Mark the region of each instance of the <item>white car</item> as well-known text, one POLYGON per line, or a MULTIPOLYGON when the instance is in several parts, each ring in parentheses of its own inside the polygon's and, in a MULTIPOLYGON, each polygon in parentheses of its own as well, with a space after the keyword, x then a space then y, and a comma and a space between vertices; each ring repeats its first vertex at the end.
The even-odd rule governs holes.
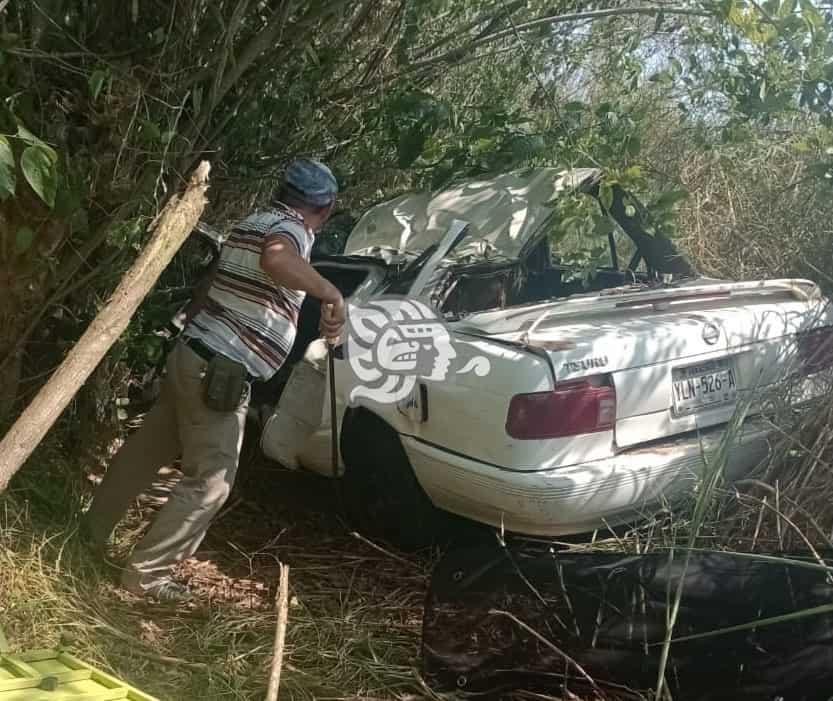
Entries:
POLYGON ((411 357, 381 352, 363 359, 383 365, 377 375, 362 374, 350 339, 336 350, 335 375, 340 461, 334 472, 325 345, 316 339, 317 302, 306 301, 293 360, 273 391, 261 437, 262 452, 289 469, 304 469, 341 479, 349 510, 364 531, 408 548, 426 545, 439 534, 447 514, 525 535, 549 537, 582 533, 644 518, 660 506, 691 493, 697 477, 726 441, 724 461, 733 476, 744 474, 767 456, 774 431, 762 415, 768 390, 781 389, 788 378, 815 376, 831 363, 832 311, 816 285, 808 280, 721 281, 699 277, 666 237, 649 235, 647 214, 616 185, 607 212, 620 228, 609 237, 610 263, 585 280, 580 271, 553 261, 548 234, 553 230, 553 199, 571 187, 601 203, 599 170, 560 171, 544 168, 465 182, 439 193, 412 193, 369 209, 352 230, 343 255, 320 258, 314 264, 362 309, 389 294, 416 298, 445 323, 439 374, 395 375, 411 357), (618 260, 624 244, 637 251, 625 265, 618 260), (728 428, 737 411, 742 411, 736 430, 728 428))

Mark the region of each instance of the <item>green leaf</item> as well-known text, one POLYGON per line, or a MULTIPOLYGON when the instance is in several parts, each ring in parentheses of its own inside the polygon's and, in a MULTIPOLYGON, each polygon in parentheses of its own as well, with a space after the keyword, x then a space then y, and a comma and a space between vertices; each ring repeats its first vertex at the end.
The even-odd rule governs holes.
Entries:
POLYGON ((4 136, 0 136, 0 199, 4 199, 15 194, 16 184, 16 177, 14 156, 8 139, 4 136))
POLYGON ((54 206, 57 187, 57 174, 54 161, 47 149, 42 146, 29 146, 23 152, 21 159, 21 168, 25 178, 31 187, 50 208, 54 206))
POLYGON ((689 191, 680 189, 682 190, 674 190, 664 193, 658 198, 654 204, 654 207, 661 209, 667 209, 671 207, 679 201, 686 199, 689 195, 689 191))
POLYGON ((830 179, 831 165, 829 162, 819 161, 807 165, 806 169, 808 173, 814 176, 826 179, 830 179))
POLYGON ((313 45, 310 42, 305 48, 304 53, 310 60, 314 65, 318 66, 322 65, 320 59, 313 45))
POLYGON ((824 19, 811 0, 799 0, 800 2, 802 17, 814 28, 821 28, 824 24, 824 19))
POLYGON ((23 226, 19 228, 16 233, 15 240, 15 248, 18 253, 25 253, 32 245, 35 239, 35 233, 31 228, 23 226))
POLYGON ((472 154, 479 155, 495 150, 497 146, 497 138, 487 138, 483 137, 478 139, 472 143, 471 148, 472 154))
POLYGON ((88 83, 90 91, 93 101, 96 101, 104 84, 108 78, 108 73, 103 70, 96 70, 90 75, 88 83))
POLYGON ((17 138, 18 138, 31 145, 42 145, 43 142, 22 125, 18 125, 17 138))
POLYGON ((634 135, 629 138, 626 143, 626 151, 629 155, 634 156, 638 155, 641 151, 642 143, 640 137, 634 135))
POLYGON ((69 223, 73 234, 78 233, 84 235, 88 233, 90 229, 88 216, 85 209, 78 209, 69 217, 69 223))
POLYGON ((162 138, 160 129, 158 125, 151 121, 144 118, 141 122, 141 133, 144 139, 149 142, 160 143, 162 138))
POLYGON ((60 177, 60 172, 57 187, 57 192, 53 209, 53 215, 64 220, 68 219, 77 211, 82 207, 82 190, 84 186, 79 183, 74 183, 69 180, 60 177))
POLYGON ((413 164, 421 155, 427 136, 420 127, 416 127, 408 130, 401 135, 398 146, 398 164, 400 168, 406 168, 413 164))
POLYGON ((600 188, 599 195, 601 203, 606 210, 610 210, 612 206, 613 202, 613 191, 611 185, 608 183, 601 183, 600 188))
POLYGON ((193 91, 192 95, 192 99, 195 113, 199 114, 201 111, 203 94, 203 90, 202 86, 197 86, 193 91))
POLYGON ((730 23, 738 27, 743 27, 745 23, 745 16, 743 10, 739 7, 733 3, 731 8, 729 11, 727 19, 728 19, 730 23))
POLYGON ((560 227, 564 232, 571 233, 577 232, 580 228, 581 218, 574 216, 569 216, 562 220, 560 227))
POLYGON ((642 170, 640 166, 634 165, 626 169, 623 174, 626 178, 635 179, 639 179, 642 175, 642 170))
POLYGON ((19 42, 20 36, 19 34, 8 32, 2 32, 0 35, 0 46, 4 49, 14 48, 17 43, 19 42))
POLYGON ((18 125, 17 138, 32 146, 42 149, 52 163, 53 164, 57 163, 58 156, 54 149, 53 149, 43 141, 32 133, 22 125, 18 125))
POLYGON ((578 113, 586 111, 588 107, 586 103, 579 101, 572 101, 565 104, 563 109, 567 112, 578 113))
POLYGON ((781 18, 788 17, 794 13, 797 5, 797 0, 784 0, 784 2, 782 3, 778 13, 781 18))

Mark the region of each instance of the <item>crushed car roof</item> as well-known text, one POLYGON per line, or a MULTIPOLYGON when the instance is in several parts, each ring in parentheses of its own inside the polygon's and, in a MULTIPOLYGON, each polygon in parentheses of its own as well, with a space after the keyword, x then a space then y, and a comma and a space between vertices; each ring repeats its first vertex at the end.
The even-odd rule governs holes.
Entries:
POLYGON ((455 257, 489 253, 509 258, 516 258, 527 241, 537 232, 553 211, 552 202, 559 193, 577 188, 600 175, 599 169, 579 169, 535 168, 503 174, 489 179, 468 179, 442 191, 409 193, 370 208, 361 218, 348 237, 344 251, 346 255, 372 255, 380 249, 419 254, 440 240, 454 219, 469 222, 469 234, 454 251, 455 257))

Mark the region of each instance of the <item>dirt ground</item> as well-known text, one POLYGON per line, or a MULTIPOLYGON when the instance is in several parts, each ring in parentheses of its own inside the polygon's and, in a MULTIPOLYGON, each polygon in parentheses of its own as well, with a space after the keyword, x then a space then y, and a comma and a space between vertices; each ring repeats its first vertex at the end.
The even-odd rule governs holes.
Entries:
POLYGON ((187 701, 193 699, 264 699, 276 623, 275 601, 280 561, 290 567, 290 604, 281 699, 410 699, 431 697, 418 672, 422 606, 431 563, 428 557, 407 557, 352 534, 341 518, 337 492, 329 480, 282 470, 264 461, 245 466, 232 494, 194 560, 186 562, 178 573, 198 591, 203 604, 187 612, 144 602, 115 587, 118 565, 177 476, 176 470, 167 470, 120 528, 109 564, 102 564, 74 543, 72 537, 21 507, 21 493, 12 494, 0 535, 0 554, 15 568, 0 574, 0 588, 16 594, 5 596, 0 611, 10 638, 21 648, 50 646, 61 632, 72 632, 77 638, 78 653, 164 701, 187 701))

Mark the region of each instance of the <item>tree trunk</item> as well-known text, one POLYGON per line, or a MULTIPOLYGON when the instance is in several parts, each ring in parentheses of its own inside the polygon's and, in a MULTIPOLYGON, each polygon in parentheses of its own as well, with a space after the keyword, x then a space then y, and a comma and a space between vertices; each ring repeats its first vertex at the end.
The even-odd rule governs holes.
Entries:
POLYGON ((110 299, 54 374, 18 419, 0 443, 0 492, 4 491, 10 480, 28 458, 111 347, 127 327, 133 314, 197 223, 206 205, 205 193, 208 186, 209 162, 203 161, 196 169, 182 197, 173 196, 154 223, 152 236, 142 253, 124 277, 110 299))

